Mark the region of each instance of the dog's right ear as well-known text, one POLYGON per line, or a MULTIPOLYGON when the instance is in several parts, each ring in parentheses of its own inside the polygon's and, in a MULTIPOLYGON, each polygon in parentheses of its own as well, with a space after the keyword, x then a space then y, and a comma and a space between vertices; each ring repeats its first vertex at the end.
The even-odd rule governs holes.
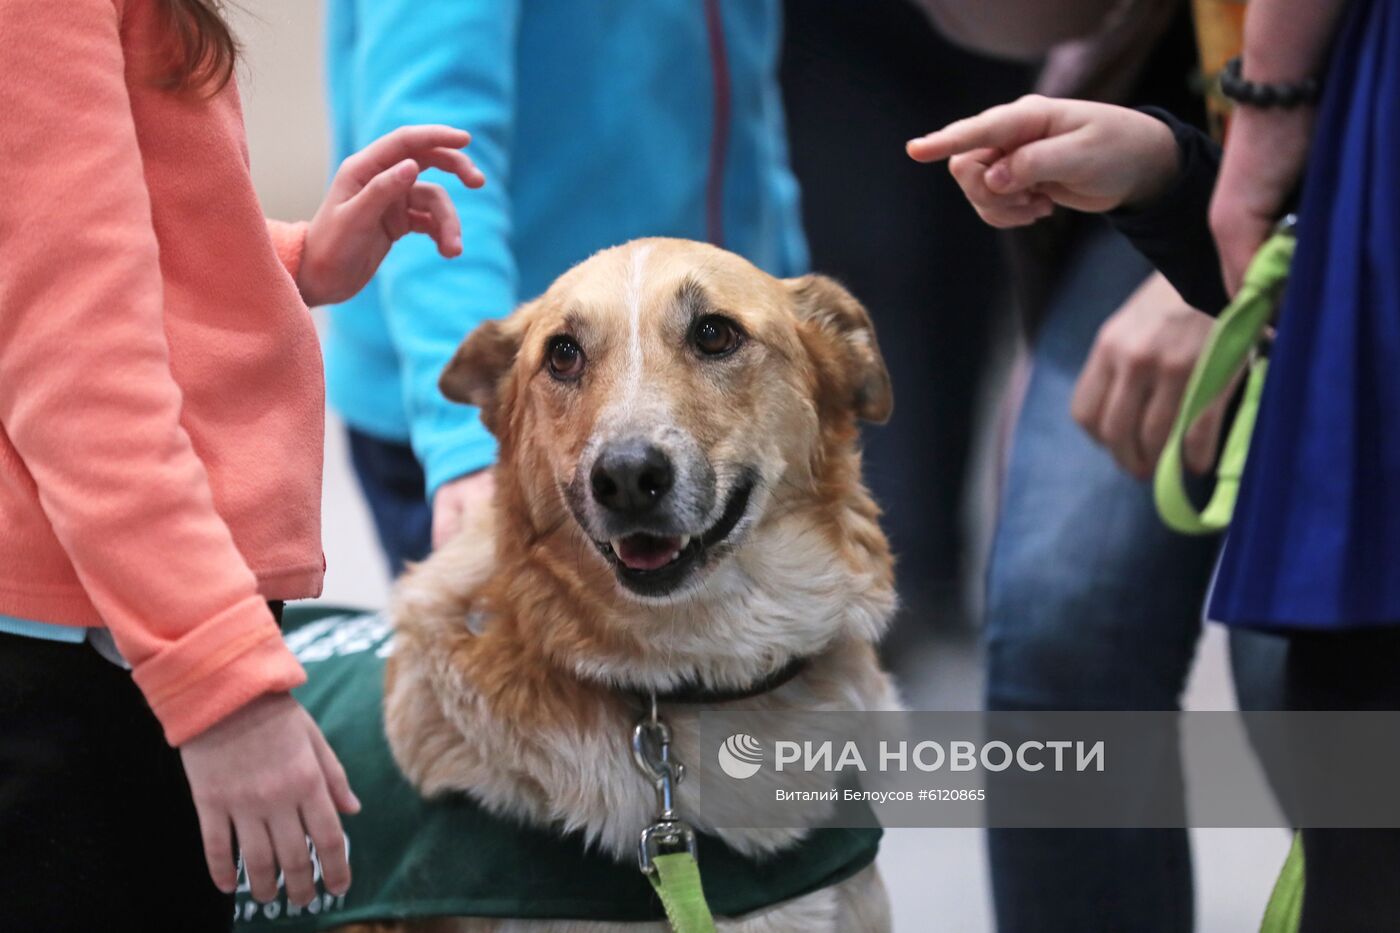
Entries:
POLYGON ((483 424, 496 435, 502 414, 502 388, 521 344, 522 332, 517 313, 503 319, 488 320, 477 327, 462 344, 440 377, 439 387, 444 396, 453 401, 479 407, 483 424))

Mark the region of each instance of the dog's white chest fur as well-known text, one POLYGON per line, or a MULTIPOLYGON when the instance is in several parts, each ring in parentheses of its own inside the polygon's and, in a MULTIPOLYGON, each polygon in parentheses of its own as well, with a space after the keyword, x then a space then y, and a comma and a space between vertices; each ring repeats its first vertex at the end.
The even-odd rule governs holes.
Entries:
MULTIPOLYGON (((641 830, 657 818, 656 791, 634 762, 631 746, 632 731, 643 713, 639 703, 615 703, 593 728, 523 726, 494 716, 474 685, 464 681, 445 652, 432 652, 402 667, 388 699, 390 719, 407 715, 418 724, 414 742, 394 741, 395 753, 409 777, 426 794, 465 790, 493 811, 583 834, 591 842, 619 859, 632 858, 641 830)), ((771 693, 741 702, 743 708, 803 711, 896 709, 899 701, 865 642, 845 637, 827 646, 798 677, 771 693)), ((804 836, 807 828, 737 829, 731 827, 764 823, 763 812, 745 813, 733 800, 700 793, 696 781, 683 781, 676 789, 676 811, 697 829, 718 835, 739 852, 754 854, 786 848, 804 836)), ((673 735, 673 754, 681 763, 700 761, 700 715, 708 707, 663 703, 660 710, 673 735)), ((796 790, 828 790, 825 775, 772 774, 767 768, 751 781, 796 790)), ((745 799, 773 799, 770 792, 745 799)))

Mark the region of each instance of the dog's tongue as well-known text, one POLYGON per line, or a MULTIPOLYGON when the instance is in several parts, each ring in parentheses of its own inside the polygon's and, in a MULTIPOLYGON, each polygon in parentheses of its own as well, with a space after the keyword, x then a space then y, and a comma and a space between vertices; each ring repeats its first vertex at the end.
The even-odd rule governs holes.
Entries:
POLYGON ((655 570, 665 566, 675 560, 681 549, 681 540, 676 537, 661 537, 639 533, 617 539, 612 542, 614 551, 619 561, 629 569, 645 571, 655 570))

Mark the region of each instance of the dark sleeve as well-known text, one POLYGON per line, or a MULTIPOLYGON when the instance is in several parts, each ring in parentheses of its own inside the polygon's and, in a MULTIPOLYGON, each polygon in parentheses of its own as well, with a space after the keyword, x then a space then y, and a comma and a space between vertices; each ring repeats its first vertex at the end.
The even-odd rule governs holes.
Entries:
POLYGON ((1219 256, 1208 223, 1210 201, 1220 165, 1221 148, 1204 133, 1156 107, 1142 107, 1140 111, 1165 122, 1172 131, 1178 145, 1180 164, 1178 177, 1166 192, 1150 203, 1107 213, 1108 220, 1166 277, 1188 304, 1215 316, 1229 303, 1221 275, 1219 256))

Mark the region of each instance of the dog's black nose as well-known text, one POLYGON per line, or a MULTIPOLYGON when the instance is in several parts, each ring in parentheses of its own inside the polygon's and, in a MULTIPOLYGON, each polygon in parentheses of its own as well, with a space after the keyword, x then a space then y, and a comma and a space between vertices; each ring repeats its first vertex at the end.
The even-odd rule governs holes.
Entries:
POLYGON ((619 513, 639 515, 648 511, 664 499, 673 486, 674 472, 670 458, 657 446, 641 439, 629 439, 608 444, 600 453, 591 471, 590 481, 593 498, 603 507, 619 513))

